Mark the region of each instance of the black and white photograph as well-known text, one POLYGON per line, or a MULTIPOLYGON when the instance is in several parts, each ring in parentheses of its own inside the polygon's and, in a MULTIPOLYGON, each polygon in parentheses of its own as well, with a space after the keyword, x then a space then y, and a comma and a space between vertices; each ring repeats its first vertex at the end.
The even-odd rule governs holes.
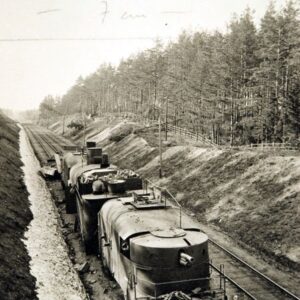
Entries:
POLYGON ((300 300, 300 0, 0 0, 0 300, 300 300))

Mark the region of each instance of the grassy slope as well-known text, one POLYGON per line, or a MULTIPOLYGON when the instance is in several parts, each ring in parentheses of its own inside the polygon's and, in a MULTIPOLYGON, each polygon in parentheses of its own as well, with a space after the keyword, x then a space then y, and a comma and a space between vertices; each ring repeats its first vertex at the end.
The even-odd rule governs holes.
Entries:
POLYGON ((0 113, 0 207, 0 299, 36 299, 35 288, 35 278, 30 275, 29 270, 29 261, 30 259, 24 244, 21 239, 24 239, 24 231, 33 217, 29 208, 28 195, 26 188, 23 182, 23 174, 20 168, 22 164, 20 160, 18 140, 18 133, 19 129, 17 125, 0 113))
MULTIPOLYGON (((167 179, 164 183, 175 193, 180 194, 182 203, 196 213, 200 220, 212 223, 220 227, 230 235, 262 253, 272 256, 290 267, 296 267, 299 271, 300 235, 299 205, 300 201, 299 184, 300 177, 299 157, 291 157, 272 156, 262 153, 224 151, 216 154, 215 151, 206 151, 198 156, 193 155, 196 150, 184 148, 178 153, 166 159, 165 167, 167 171, 167 179), (294 169, 296 176, 286 176, 294 169), (293 262, 298 262, 296 266, 293 262)), ((148 165, 140 170, 147 177, 157 177, 157 171, 154 165, 148 165)))
MULTIPOLYGON (((299 270, 300 262, 300 220, 299 216, 300 202, 300 157, 291 155, 269 154, 259 152, 224 150, 213 150, 188 146, 175 146, 171 147, 164 147, 163 164, 164 178, 161 183, 169 188, 181 201, 183 205, 193 211, 201 222, 205 222, 217 225, 231 236, 266 255, 299 270)), ((105 130, 105 134, 97 141, 111 156, 114 163, 121 167, 135 169, 146 177, 158 180, 158 168, 157 131, 141 131, 138 127, 128 132, 128 123, 116 128, 114 123, 101 122, 89 133, 95 136, 95 132, 105 130), (114 137, 122 135, 125 131, 127 135, 119 141, 114 137)))

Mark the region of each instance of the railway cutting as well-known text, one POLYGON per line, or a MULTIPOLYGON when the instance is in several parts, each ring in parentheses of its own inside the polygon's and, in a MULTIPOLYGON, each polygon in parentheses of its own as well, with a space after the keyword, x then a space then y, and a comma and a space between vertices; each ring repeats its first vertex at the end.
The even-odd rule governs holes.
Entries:
POLYGON ((109 294, 111 298, 123 297, 127 299, 279 299, 300 299, 297 296, 255 269, 234 254, 217 243, 202 230, 201 225, 191 218, 182 209, 181 205, 169 191, 140 176, 132 170, 122 169, 111 163, 111 159, 96 142, 90 141, 82 148, 44 129, 31 125, 24 125, 28 137, 41 164, 41 173, 54 192, 63 223, 70 227, 65 235, 77 237, 75 244, 80 245, 77 249, 72 248, 74 264, 84 257, 88 258, 93 273, 102 274, 91 281, 90 276, 82 274, 82 279, 92 296, 109 294), (98 289, 92 288, 100 276, 100 285, 107 287, 98 289))

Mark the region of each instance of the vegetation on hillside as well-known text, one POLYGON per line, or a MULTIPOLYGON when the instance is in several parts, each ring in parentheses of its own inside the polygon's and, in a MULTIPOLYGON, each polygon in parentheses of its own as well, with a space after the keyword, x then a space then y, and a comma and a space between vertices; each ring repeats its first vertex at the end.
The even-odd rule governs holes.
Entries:
POLYGON ((80 77, 74 86, 60 99, 49 96, 41 103, 40 112, 44 123, 46 119, 74 113, 81 113, 93 115, 110 112, 132 112, 148 118, 157 118, 160 110, 166 120, 172 124, 187 128, 210 137, 216 143, 233 145, 266 142, 282 142, 298 139, 300 132, 300 30, 299 11, 294 1, 290 0, 280 11, 276 11, 272 0, 258 28, 254 24, 252 12, 248 7, 241 16, 235 16, 231 21, 225 34, 218 32, 211 33, 203 32, 189 33, 183 32, 176 41, 164 46, 159 42, 151 49, 142 52, 123 61, 116 67, 104 64, 94 73, 84 79, 80 77))

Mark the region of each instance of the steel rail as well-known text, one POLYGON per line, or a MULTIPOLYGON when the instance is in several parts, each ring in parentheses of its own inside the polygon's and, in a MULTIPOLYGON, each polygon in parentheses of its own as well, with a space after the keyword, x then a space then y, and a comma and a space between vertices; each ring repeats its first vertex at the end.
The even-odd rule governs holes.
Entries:
POLYGON ((243 265, 247 267, 249 269, 255 274, 262 278, 269 283, 270 283, 283 293, 295 300, 300 300, 300 298, 277 283, 273 280, 256 269, 230 251, 225 248, 216 242, 210 239, 209 238, 209 242, 215 246, 219 248, 227 254, 243 265))
POLYGON ((44 139, 50 147, 51 144, 52 149, 56 151, 54 152, 62 152, 62 147, 60 146, 58 141, 48 133, 45 133, 43 137, 44 137, 44 139))
POLYGON ((56 152, 60 152, 60 153, 64 152, 64 146, 75 146, 74 143, 72 143, 63 139, 65 138, 60 137, 62 136, 55 135, 51 132, 46 132, 45 135, 46 139, 52 143, 56 150, 56 152))
MULTIPOLYGON (((59 148, 57 147, 53 144, 53 141, 50 142, 48 139, 47 137, 46 139, 47 133, 43 134, 37 134, 38 137, 41 142, 42 143, 46 143, 52 151, 56 152, 54 153, 61 151, 57 149, 59 148)), ((48 154, 50 155, 50 153, 48 150, 48 154)))
POLYGON ((241 286, 235 281, 223 272, 214 265, 211 263, 210 262, 210 266, 216 271, 223 276, 229 281, 242 292, 247 295, 250 299, 255 300, 259 300, 255 297, 241 286))
POLYGON ((49 148, 48 150, 45 146, 46 143, 50 149, 54 150, 52 146, 53 145, 51 145, 37 133, 36 132, 35 137, 39 144, 43 149, 48 157, 50 157, 51 153, 50 154, 49 148))
POLYGON ((56 148, 48 141, 44 138, 41 136, 43 135, 35 132, 35 134, 32 129, 27 126, 26 125, 25 130, 29 133, 30 133, 31 138, 41 147, 46 157, 47 155, 48 159, 50 157, 52 153, 49 151, 51 150, 55 152, 57 152, 57 148, 56 148), (45 144, 49 146, 47 148, 45 145, 45 144))
POLYGON ((53 141, 50 142, 46 136, 47 136, 47 133, 43 132, 39 132, 41 133, 37 134, 38 137, 41 142, 47 144, 51 150, 52 149, 54 151, 58 150, 57 149, 54 145, 53 143, 52 145, 53 141))
MULTIPOLYGON (((45 155, 47 155, 49 158, 49 153, 48 149, 46 149, 45 145, 40 141, 37 134, 35 133, 33 133, 32 129, 31 129, 27 126, 25 127, 24 127, 26 132, 27 132, 28 135, 29 133, 29 138, 30 142, 31 142, 35 152, 37 152, 34 146, 33 145, 33 143, 38 144, 42 149, 45 155)), ((37 155, 39 154, 37 153, 36 153, 37 155)))
POLYGON ((54 141, 55 139, 56 141, 59 145, 74 145, 74 143, 70 142, 72 141, 67 140, 63 137, 59 135, 54 135, 53 132, 49 132, 48 135, 52 137, 54 141), (58 142, 59 140, 59 144, 58 142))

